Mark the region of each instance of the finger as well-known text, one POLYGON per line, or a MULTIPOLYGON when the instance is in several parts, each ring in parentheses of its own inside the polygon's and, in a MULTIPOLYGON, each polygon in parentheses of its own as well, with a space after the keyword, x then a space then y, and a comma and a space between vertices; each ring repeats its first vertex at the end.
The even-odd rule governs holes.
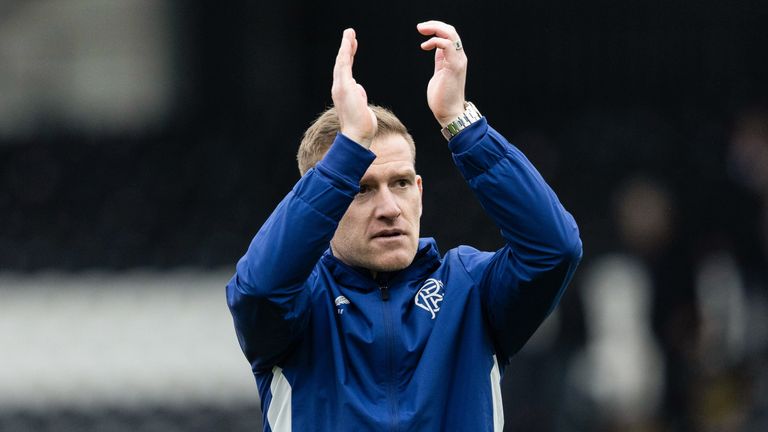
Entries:
POLYGON ((428 51, 436 48, 440 48, 444 50, 453 49, 455 50, 454 43, 450 40, 443 38, 433 37, 428 40, 421 43, 421 47, 423 50, 428 51))
POLYGON ((456 30, 453 26, 440 21, 432 20, 417 24, 417 31, 423 35, 433 35, 453 41, 458 40, 459 36, 456 30))
MULTIPOLYGON (((466 59, 466 53, 461 49, 457 49, 456 42, 460 39, 452 39, 435 36, 426 41, 422 42, 421 47, 425 51, 436 49, 444 56, 441 60, 445 60, 449 62, 459 64, 464 59, 466 59)), ((437 57, 435 66, 437 71, 439 63, 437 63, 437 57)))
POLYGON ((440 69, 443 65, 443 60, 456 65, 460 65, 466 61, 466 55, 463 50, 457 50, 454 42, 447 39, 436 37, 434 37, 420 44, 422 49, 428 51, 434 49, 436 50, 435 65, 435 70, 440 69))
POLYGON ((333 73, 334 80, 339 80, 343 78, 346 74, 347 70, 351 68, 349 57, 349 52, 351 48, 349 41, 345 38, 343 38, 336 58, 334 66, 333 73))
POLYGON ((352 68, 357 50, 358 46, 358 42, 355 35, 351 41, 351 45, 350 64, 350 68, 352 68))
POLYGON ((353 46, 356 44, 355 39, 355 33, 353 29, 349 28, 344 31, 334 67, 333 75, 334 79, 343 80, 350 79, 352 75, 353 46))

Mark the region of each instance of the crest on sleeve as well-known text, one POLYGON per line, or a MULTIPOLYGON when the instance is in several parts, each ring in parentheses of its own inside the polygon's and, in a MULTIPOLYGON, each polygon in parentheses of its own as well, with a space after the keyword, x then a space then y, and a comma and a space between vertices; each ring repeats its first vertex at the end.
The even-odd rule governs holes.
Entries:
POLYGON ((444 296, 443 283, 439 280, 431 278, 426 280, 416 295, 414 301, 417 306, 427 311, 431 314, 431 319, 435 319, 436 315, 440 310, 440 306, 444 296))

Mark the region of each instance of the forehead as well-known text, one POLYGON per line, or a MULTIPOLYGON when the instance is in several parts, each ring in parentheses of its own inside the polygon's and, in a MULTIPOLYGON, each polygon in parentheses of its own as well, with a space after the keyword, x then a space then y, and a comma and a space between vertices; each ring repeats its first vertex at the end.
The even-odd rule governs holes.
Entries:
POLYGON ((375 138, 372 143, 370 149, 376 156, 376 158, 370 167, 382 166, 390 164, 397 164, 406 163, 414 170, 414 156, 409 143, 403 135, 393 134, 387 135, 375 138))

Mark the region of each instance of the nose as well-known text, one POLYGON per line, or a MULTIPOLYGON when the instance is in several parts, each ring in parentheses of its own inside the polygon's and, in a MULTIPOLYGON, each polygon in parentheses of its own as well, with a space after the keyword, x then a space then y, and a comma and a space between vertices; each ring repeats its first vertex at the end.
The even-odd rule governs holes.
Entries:
POLYGON ((388 188, 383 188, 376 194, 375 217, 391 220, 395 219, 401 215, 401 210, 396 197, 388 188))

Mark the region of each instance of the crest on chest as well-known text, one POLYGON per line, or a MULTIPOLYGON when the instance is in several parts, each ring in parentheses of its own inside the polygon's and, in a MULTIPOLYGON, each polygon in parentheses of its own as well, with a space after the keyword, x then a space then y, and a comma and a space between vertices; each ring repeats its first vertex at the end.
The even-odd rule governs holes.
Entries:
POLYGON ((432 278, 426 280, 414 298, 414 303, 420 308, 430 313, 431 319, 435 319, 436 315, 440 310, 444 295, 444 285, 442 281, 432 278))

